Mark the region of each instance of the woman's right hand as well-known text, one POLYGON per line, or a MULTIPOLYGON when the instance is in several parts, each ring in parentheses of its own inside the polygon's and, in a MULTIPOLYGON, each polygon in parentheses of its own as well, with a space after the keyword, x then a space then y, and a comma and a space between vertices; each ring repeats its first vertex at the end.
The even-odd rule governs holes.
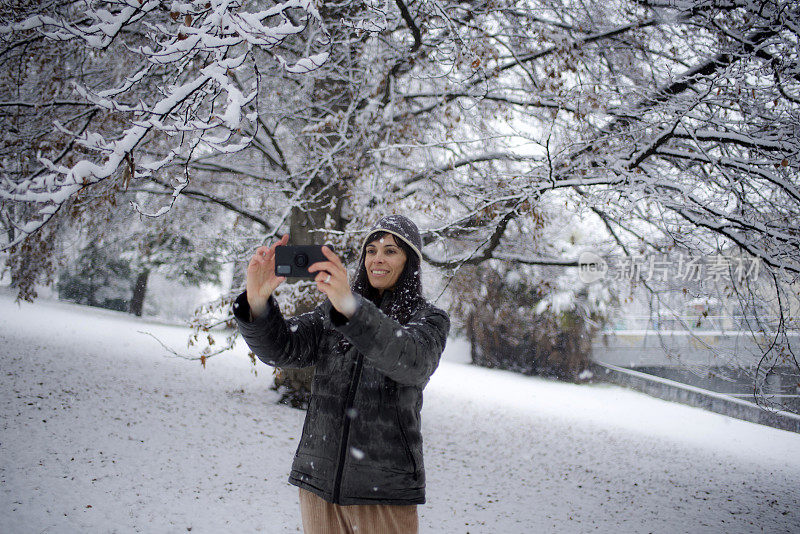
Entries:
POLYGON ((287 278, 275 276, 275 250, 277 246, 285 246, 288 242, 289 237, 288 233, 270 247, 263 246, 258 248, 249 263, 246 275, 246 286, 247 298, 253 319, 264 313, 269 298, 273 292, 287 278))

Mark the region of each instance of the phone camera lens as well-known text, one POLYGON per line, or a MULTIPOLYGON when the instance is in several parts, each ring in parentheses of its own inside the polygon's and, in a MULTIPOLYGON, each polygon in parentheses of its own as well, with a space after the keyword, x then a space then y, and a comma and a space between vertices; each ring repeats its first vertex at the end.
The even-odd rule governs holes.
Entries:
POLYGON ((304 253, 298 253, 294 258, 294 262, 296 266, 300 267, 304 267, 308 265, 308 256, 304 253))

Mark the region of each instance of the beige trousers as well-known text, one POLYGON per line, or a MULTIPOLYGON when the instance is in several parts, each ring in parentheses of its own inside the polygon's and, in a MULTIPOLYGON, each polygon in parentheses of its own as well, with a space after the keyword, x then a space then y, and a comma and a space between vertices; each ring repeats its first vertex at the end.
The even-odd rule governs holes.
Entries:
POLYGON ((352 505, 344 506, 329 503, 316 495, 301 488, 299 492, 299 497, 304 534, 418 534, 418 529, 417 505, 352 505))

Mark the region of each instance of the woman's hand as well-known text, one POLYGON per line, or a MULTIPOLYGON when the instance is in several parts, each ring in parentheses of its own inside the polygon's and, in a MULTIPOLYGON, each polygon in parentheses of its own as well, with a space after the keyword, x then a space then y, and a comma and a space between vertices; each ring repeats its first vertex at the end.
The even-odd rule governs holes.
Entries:
POLYGON ((275 276, 275 249, 278 245, 283 246, 288 243, 289 237, 288 233, 270 247, 263 246, 258 248, 249 263, 246 275, 246 286, 247 298, 253 318, 262 315, 266 308, 267 302, 273 291, 287 278, 275 276))
POLYGON ((316 262, 308 267, 309 273, 318 272, 314 279, 319 290, 326 294, 334 308, 349 319, 356 312, 356 301, 350 288, 346 269, 337 255, 325 245, 321 250, 329 261, 316 262))

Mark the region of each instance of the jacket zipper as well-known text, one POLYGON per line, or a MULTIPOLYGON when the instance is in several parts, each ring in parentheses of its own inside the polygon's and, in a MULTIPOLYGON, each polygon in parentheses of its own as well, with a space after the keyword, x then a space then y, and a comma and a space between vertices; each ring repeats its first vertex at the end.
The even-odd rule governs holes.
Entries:
POLYGON ((353 407, 356 393, 363 365, 363 356, 359 353, 357 357, 355 371, 354 371, 344 409, 342 437, 340 446, 339 457, 333 491, 333 502, 338 504, 340 500, 341 485, 344 466, 346 459, 349 437, 349 431, 351 419, 349 415, 350 411, 353 407))

